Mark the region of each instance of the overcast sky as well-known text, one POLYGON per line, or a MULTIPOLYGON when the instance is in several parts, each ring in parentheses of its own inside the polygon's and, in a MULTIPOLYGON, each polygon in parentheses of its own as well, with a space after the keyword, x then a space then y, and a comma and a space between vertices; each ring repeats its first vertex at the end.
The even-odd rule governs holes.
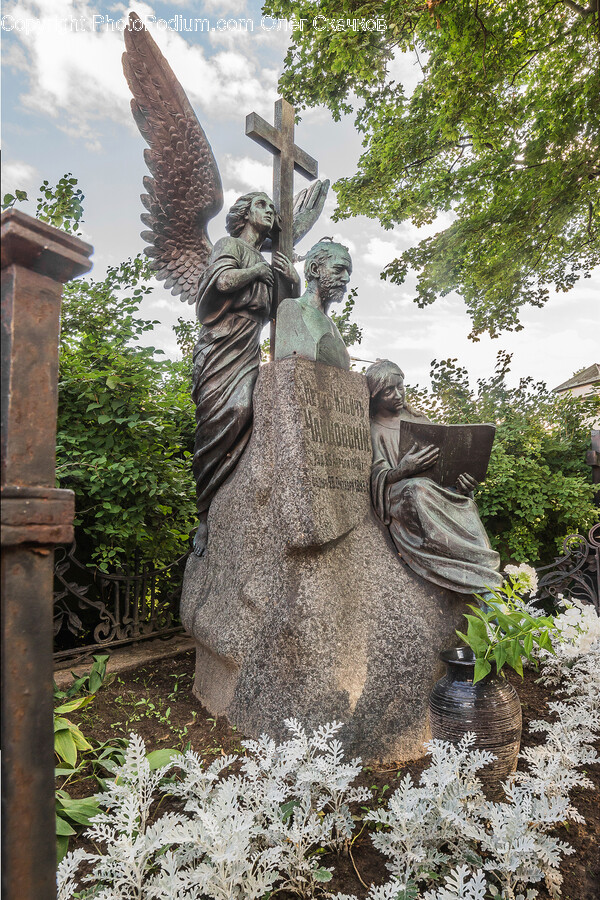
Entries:
MULTIPOLYGON (((142 250, 139 196, 146 171, 142 154, 145 145, 134 124, 129 109, 130 95, 122 71, 123 34, 118 25, 131 8, 148 21, 152 33, 184 87, 209 138, 220 167, 225 191, 225 208, 246 190, 272 188, 272 157, 244 135, 245 114, 255 110, 271 122, 289 31, 285 24, 261 19, 260 6, 241 0, 198 0, 104 5, 94 0, 23 0, 3 3, 3 192, 19 187, 37 196, 36 189, 44 178, 54 184, 66 171, 75 174, 86 197, 83 237, 95 246, 93 276, 102 277, 106 267, 142 250), (183 30, 198 18, 197 31, 183 30)), ((414 279, 397 288, 380 280, 379 273, 400 251, 444 226, 442 221, 420 231, 407 222, 388 232, 366 217, 335 224, 329 219, 336 203, 332 194, 320 221, 298 249, 303 254, 314 240, 328 234, 351 249, 354 268, 351 284, 360 291, 354 316, 363 329, 363 342, 350 352, 363 359, 390 358, 403 366, 409 383, 427 384, 430 361, 456 356, 474 379, 491 375, 498 349, 513 353, 513 378, 531 375, 554 388, 576 370, 600 360, 600 272, 567 294, 554 294, 543 309, 526 308, 522 316, 523 331, 469 342, 470 321, 459 296, 451 295, 422 310, 413 303, 414 279)), ((296 142, 319 161, 320 177, 334 179, 353 173, 361 147, 350 118, 336 124, 326 110, 307 111, 296 131, 296 142)), ((161 321, 151 341, 175 358, 177 350, 171 326, 180 314, 193 319, 192 308, 182 304, 158 285, 143 307, 144 315, 161 321)), ((413 87, 418 77, 416 60, 404 56, 394 61, 394 77, 413 87)), ((224 212, 210 224, 213 243, 224 233, 224 212)), ((308 182, 296 175, 297 191, 308 182)))

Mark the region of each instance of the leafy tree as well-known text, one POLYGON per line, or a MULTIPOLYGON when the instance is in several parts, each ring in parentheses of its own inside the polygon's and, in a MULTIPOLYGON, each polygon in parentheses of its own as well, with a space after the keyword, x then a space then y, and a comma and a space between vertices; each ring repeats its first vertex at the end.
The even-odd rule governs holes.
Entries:
MULTIPOLYGON (((76 537, 80 556, 97 565, 125 566, 136 550, 156 565, 170 563, 186 549, 195 520, 194 492, 189 462, 193 448, 194 417, 189 398, 191 368, 189 360, 177 363, 157 358, 164 352, 139 342, 156 324, 137 315, 142 298, 153 290, 147 285, 152 276, 147 259, 140 256, 109 268, 104 280, 77 279, 67 284, 62 294, 57 439, 57 478, 60 486, 73 489, 76 496, 76 537)), ((75 234, 83 217, 83 194, 71 173, 65 174, 54 187, 46 180, 41 184, 36 210, 37 218, 75 234)), ((194 345, 193 324, 180 319, 174 330, 183 354, 194 345)), ((26 192, 18 190, 3 197, 3 209, 28 199, 26 192)))
POLYGON ((337 314, 330 310, 329 315, 336 325, 346 346, 350 347, 356 344, 360 344, 362 340, 362 328, 356 323, 351 321, 351 318, 356 300, 357 292, 357 288, 352 288, 349 293, 341 313, 337 314))
POLYGON ((586 531, 597 521, 598 511, 593 502, 594 491, 585 457, 590 444, 590 421, 600 413, 600 396, 585 399, 557 395, 531 378, 522 378, 516 388, 509 388, 505 382, 510 369, 511 356, 502 350, 498 355, 495 373, 490 379, 478 380, 476 392, 470 388, 466 370, 453 359, 432 363, 431 390, 415 388, 408 392, 411 403, 427 412, 432 419, 450 424, 464 422, 491 422, 497 425, 497 431, 487 476, 475 495, 483 521, 494 545, 504 559, 542 563, 551 561, 569 533, 586 531))
MULTIPOLYGON (((40 194, 37 200, 36 211, 37 218, 69 233, 78 234, 77 229, 83 217, 83 204, 84 196, 82 192, 77 186, 77 179, 73 177, 71 173, 67 173, 57 182, 56 186, 51 186, 46 179, 39 188, 40 194)), ((14 207, 16 203, 28 201, 27 191, 16 190, 14 195, 9 193, 5 194, 2 201, 2 211, 14 207)))
POLYGON ((600 262, 600 77, 598 0, 586 6, 572 0, 542 0, 535 4, 512 0, 390 0, 383 4, 353 0, 267 0, 265 11, 273 15, 306 20, 307 25, 295 28, 280 86, 285 96, 299 107, 326 104, 337 119, 357 102, 356 126, 364 136, 364 151, 354 176, 337 181, 338 219, 360 214, 378 219, 386 229, 409 218, 418 226, 432 222, 439 213, 453 213, 452 225, 404 252, 381 276, 402 284, 411 267, 418 273, 416 304, 423 307, 454 290, 462 294, 473 322, 472 337, 520 329, 519 310, 525 304, 544 306, 551 285, 566 292, 600 262), (423 76, 411 96, 388 75, 395 53, 413 51, 423 76), (376 31, 367 22, 378 18, 388 23, 385 31, 376 31))
POLYGON ((142 298, 152 290, 146 282, 153 276, 144 258, 138 257, 110 268, 102 281, 79 279, 68 284, 64 289, 61 332, 57 448, 57 475, 60 485, 74 489, 76 496, 76 535, 85 555, 97 564, 124 565, 136 549, 157 564, 171 562, 187 547, 188 535, 195 521, 194 489, 190 471, 194 418, 189 396, 189 365, 159 359, 160 351, 139 342, 156 324, 137 315, 142 298))

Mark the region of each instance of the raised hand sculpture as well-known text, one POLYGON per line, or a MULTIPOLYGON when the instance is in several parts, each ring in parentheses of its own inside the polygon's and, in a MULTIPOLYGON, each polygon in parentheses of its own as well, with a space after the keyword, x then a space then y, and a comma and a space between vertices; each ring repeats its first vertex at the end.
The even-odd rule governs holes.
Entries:
MULTIPOLYGON (((149 147, 143 153, 152 177, 143 178, 147 194, 140 195, 146 211, 141 217, 148 230, 141 232, 158 279, 184 302, 195 303, 197 316, 202 326, 194 352, 192 397, 196 405, 196 429, 193 468, 197 492, 199 524, 194 541, 194 553, 203 555, 208 539, 207 517, 212 498, 236 465, 250 437, 252 425, 252 396, 260 362, 260 333, 270 314, 275 269, 290 289, 288 296, 298 296, 299 279, 290 261, 283 253, 274 253, 271 267, 259 251, 270 248, 270 239, 280 223, 272 200, 263 192, 252 192, 238 199, 227 215, 227 236, 212 246, 207 229, 208 223, 223 207, 223 193, 219 171, 212 149, 181 85, 139 17, 132 11, 125 34, 124 72, 134 99, 130 102, 134 118, 149 147)), ((316 182, 297 196, 294 205, 294 244, 308 232, 322 211, 329 182, 316 182)))

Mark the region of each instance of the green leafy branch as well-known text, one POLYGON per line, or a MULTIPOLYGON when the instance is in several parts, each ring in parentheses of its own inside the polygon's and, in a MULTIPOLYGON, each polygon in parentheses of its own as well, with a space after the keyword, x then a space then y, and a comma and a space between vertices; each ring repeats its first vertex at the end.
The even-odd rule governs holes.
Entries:
POLYGON ((481 602, 484 608, 468 605, 474 615, 465 614, 468 624, 467 634, 457 631, 457 635, 472 649, 475 656, 474 683, 479 681, 492 671, 492 661, 496 666, 496 670, 499 675, 506 664, 523 677, 522 659, 526 658, 535 663, 534 645, 543 650, 554 652, 550 636, 559 634, 553 616, 533 616, 522 599, 523 582, 520 575, 509 575, 503 585, 485 596, 475 595, 481 602))

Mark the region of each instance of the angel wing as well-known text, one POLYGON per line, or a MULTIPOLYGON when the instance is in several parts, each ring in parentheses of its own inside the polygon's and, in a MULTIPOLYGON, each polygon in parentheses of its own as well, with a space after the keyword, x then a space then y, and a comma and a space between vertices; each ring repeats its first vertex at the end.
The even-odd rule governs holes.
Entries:
POLYGON ((152 267, 158 279, 165 281, 165 287, 184 302, 194 303, 199 278, 208 263, 212 247, 207 231, 207 224, 223 207, 223 193, 220 175, 211 147, 184 91, 162 53, 136 13, 129 12, 129 26, 125 31, 126 50, 122 58, 124 73, 133 95, 131 107, 136 124, 149 147, 143 154, 152 176, 142 179, 147 193, 140 196, 147 212, 140 217, 149 230, 142 232, 142 238, 152 246, 145 248, 145 253, 153 259, 152 267))

